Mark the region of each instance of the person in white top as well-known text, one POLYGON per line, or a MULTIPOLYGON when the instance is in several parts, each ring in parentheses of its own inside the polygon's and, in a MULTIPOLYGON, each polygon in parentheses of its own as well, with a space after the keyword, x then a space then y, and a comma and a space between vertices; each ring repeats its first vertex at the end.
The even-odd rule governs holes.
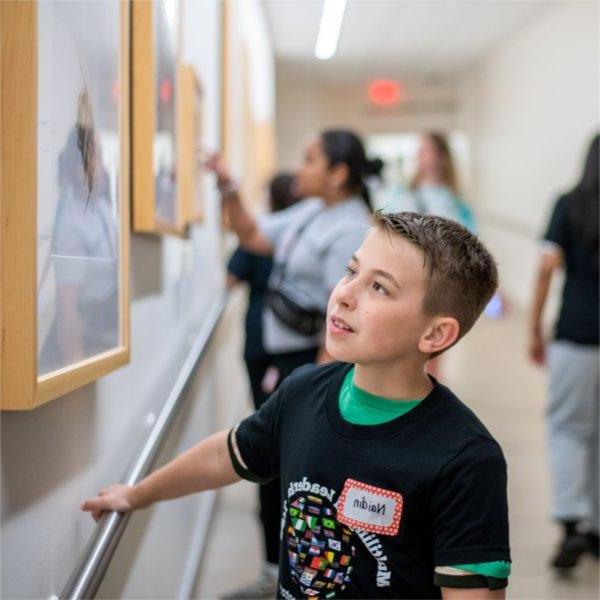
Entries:
MULTIPOLYGON (((349 259, 361 244, 370 226, 371 201, 365 180, 381 171, 382 161, 367 159, 362 141, 354 132, 346 130, 330 130, 322 133, 306 147, 302 164, 295 174, 295 193, 306 199, 289 208, 256 220, 244 206, 238 190, 225 164, 218 155, 211 157, 206 165, 216 173, 224 208, 241 247, 254 253, 274 256, 274 266, 270 277, 263 315, 263 342, 279 372, 279 383, 296 368, 311 362, 326 362, 329 358, 324 347, 324 320, 329 295, 344 273, 349 259)), ((263 575, 257 583, 230 595, 234 598, 275 598, 279 549, 280 508, 279 480, 260 488, 261 516, 265 535, 266 563, 263 575)))
POLYGON ((389 209, 393 211, 409 211, 445 217, 461 224, 474 233, 476 228, 475 218, 469 206, 461 199, 455 169, 453 157, 448 143, 444 135, 437 132, 428 132, 422 136, 418 153, 418 164, 417 171, 411 181, 408 190, 401 194, 398 198, 390 200, 389 209))

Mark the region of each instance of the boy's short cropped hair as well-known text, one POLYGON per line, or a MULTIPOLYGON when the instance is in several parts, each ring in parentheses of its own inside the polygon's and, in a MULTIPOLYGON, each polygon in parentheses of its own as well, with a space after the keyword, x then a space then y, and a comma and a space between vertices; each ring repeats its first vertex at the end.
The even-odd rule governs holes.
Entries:
POLYGON ((464 227, 452 220, 437 216, 420 214, 409 212, 385 213, 378 211, 373 217, 376 226, 390 234, 399 235, 419 248, 424 256, 424 264, 428 277, 423 305, 424 314, 432 316, 436 315, 453 317, 458 321, 460 329, 457 341, 469 331, 480 315, 498 287, 498 274, 495 260, 478 238, 464 227))

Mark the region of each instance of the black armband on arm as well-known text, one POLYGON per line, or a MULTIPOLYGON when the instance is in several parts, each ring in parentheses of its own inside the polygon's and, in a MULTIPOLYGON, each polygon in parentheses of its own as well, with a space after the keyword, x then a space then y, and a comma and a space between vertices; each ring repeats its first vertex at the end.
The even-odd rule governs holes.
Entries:
POLYGON ((434 584, 440 587, 466 589, 470 589, 487 588, 492 591, 506 588, 508 585, 508 579, 488 576, 473 573, 466 575, 446 574, 436 571, 434 574, 434 584))
POLYGON ((227 439, 227 444, 230 457, 234 470, 241 478, 255 483, 262 484, 268 483, 273 480, 270 478, 267 479, 258 477, 251 472, 243 462, 242 458, 239 454, 239 449, 234 441, 235 432, 235 428, 232 428, 229 432, 227 439))

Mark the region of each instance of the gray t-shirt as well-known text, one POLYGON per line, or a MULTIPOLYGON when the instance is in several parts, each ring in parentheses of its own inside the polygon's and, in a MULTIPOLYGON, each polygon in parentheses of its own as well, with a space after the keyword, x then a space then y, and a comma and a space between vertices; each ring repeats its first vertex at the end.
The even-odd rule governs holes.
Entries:
MULTIPOLYGON (((320 199, 313 198, 302 201, 288 209, 269 215, 259 223, 260 229, 274 245, 274 264, 281 263, 287 255, 285 274, 281 287, 285 294, 307 309, 317 308, 325 313, 330 293, 343 275, 348 260, 361 244, 371 224, 368 211, 360 198, 351 198, 328 208, 320 199), (300 229, 300 237, 295 240, 300 229), (291 243, 291 252, 287 253, 291 243)), ((266 305, 263 314, 263 336, 265 348, 268 352, 277 353, 291 352, 319 346, 322 342, 322 333, 312 336, 305 336, 285 326, 266 305)))

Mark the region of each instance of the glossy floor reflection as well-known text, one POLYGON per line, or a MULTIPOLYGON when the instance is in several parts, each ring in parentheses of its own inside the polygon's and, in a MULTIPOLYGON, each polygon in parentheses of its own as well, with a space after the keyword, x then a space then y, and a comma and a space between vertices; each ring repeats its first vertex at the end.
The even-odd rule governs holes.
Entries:
MULTIPOLYGON (((568 578, 559 578, 548 566, 548 557, 555 545, 559 532, 549 518, 549 483, 546 465, 543 416, 544 404, 545 373, 529 364, 525 357, 525 320, 522 314, 514 313, 500 321, 481 320, 470 334, 446 357, 442 366, 442 379, 476 412, 502 445, 509 465, 509 497, 513 569, 507 597, 520 600, 565 599, 595 599, 599 598, 598 563, 589 559, 583 560, 568 578)), ((259 573, 261 561, 261 538, 255 514, 256 495, 251 485, 245 482, 222 491, 197 588, 197 598, 215 598, 249 581, 259 573)))

